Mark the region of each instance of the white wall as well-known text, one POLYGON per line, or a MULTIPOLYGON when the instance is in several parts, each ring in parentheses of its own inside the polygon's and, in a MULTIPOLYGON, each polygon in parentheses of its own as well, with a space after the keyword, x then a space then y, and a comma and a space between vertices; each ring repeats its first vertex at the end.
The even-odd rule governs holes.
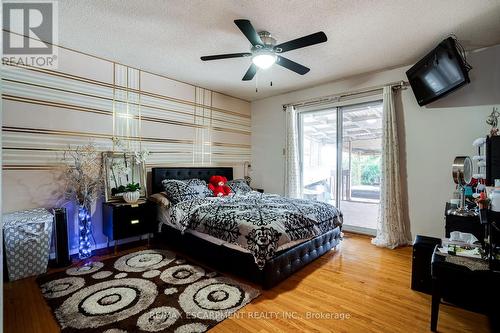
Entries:
MULTIPOLYGON (((403 124, 404 143, 406 153, 409 212, 413 236, 420 234, 435 236, 444 236, 444 204, 450 197, 454 187, 451 177, 451 163, 456 155, 471 155, 475 153, 471 143, 475 138, 486 135, 489 129, 484 120, 494 106, 500 106, 500 45, 470 54, 468 60, 474 68, 470 74, 472 83, 427 107, 419 107, 410 88, 404 91, 401 96, 402 112, 399 116, 403 124)), ((283 104, 310 98, 366 88, 400 80, 407 80, 405 72, 409 67, 404 67, 377 73, 364 75, 315 87, 252 102, 252 177, 254 186, 264 188, 266 192, 283 193, 284 187, 284 158, 283 153, 285 138, 283 104)))

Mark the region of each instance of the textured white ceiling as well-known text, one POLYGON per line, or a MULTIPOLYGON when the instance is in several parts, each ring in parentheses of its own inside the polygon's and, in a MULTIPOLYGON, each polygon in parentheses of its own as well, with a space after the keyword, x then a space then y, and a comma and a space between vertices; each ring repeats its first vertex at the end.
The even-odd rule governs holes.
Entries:
POLYGON ((450 33, 455 33, 468 50, 500 43, 500 0, 300 0, 245 1, 241 0, 64 0, 59 2, 59 44, 173 78, 249 100, 254 100, 359 74, 413 63, 450 33), (238 18, 250 19, 257 31, 268 30, 277 38, 279 43, 322 30, 329 37, 326 43, 288 52, 285 56, 310 68, 310 73, 301 76, 276 65, 257 75, 259 91, 255 92, 256 80, 246 82, 240 81, 251 61, 249 57, 206 62, 200 61, 199 56, 222 53, 245 52, 249 50, 250 44, 232 21, 238 18))

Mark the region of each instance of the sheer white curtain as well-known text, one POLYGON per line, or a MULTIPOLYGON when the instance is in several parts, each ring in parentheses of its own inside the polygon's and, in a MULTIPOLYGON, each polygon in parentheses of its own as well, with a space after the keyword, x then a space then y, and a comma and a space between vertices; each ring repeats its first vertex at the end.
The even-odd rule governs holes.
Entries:
POLYGON ((287 197, 296 198, 300 197, 300 182, 299 159, 297 112, 292 105, 287 106, 285 111, 286 115, 286 145, 285 168, 285 194, 287 197))
POLYGON ((382 167, 381 200, 376 238, 372 238, 372 243, 378 246, 393 248, 400 246, 411 244, 412 240, 411 238, 410 225, 404 210, 405 206, 403 201, 400 163, 399 158, 399 144, 397 128, 397 114, 394 101, 394 94, 392 87, 388 86, 383 88, 383 126, 382 149, 382 167))

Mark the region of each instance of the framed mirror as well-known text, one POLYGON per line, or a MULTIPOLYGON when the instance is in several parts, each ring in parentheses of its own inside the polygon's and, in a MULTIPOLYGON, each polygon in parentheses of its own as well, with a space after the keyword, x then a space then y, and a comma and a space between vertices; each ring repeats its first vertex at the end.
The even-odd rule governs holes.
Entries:
POLYGON ((146 175, 144 162, 139 160, 133 153, 104 152, 102 157, 103 161, 104 172, 105 198, 106 202, 114 202, 123 200, 123 194, 129 184, 139 184, 140 190, 140 197, 145 198, 147 193, 146 188, 146 175))

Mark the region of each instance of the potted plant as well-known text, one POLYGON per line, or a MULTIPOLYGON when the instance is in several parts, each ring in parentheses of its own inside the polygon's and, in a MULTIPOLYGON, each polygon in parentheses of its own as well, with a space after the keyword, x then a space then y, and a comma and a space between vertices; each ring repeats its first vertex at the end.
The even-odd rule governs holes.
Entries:
POLYGON ((131 204, 135 203, 139 200, 140 196, 140 190, 141 188, 139 183, 133 183, 133 182, 128 184, 125 188, 125 192, 123 193, 123 197, 124 201, 131 204))

